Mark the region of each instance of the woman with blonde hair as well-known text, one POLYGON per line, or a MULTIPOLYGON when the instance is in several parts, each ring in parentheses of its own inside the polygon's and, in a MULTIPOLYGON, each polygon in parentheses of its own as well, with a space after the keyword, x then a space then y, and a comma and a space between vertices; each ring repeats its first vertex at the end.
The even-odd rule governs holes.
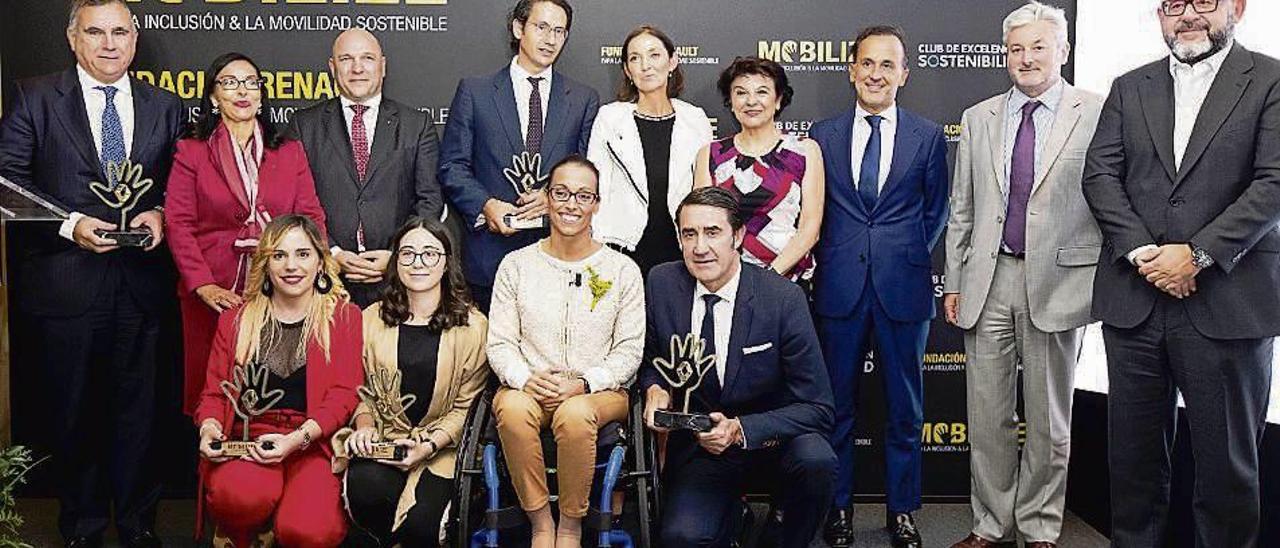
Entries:
MULTIPOLYGON (((292 213, 268 222, 250 262, 247 288, 243 304, 220 314, 210 356, 205 384, 194 417, 199 428, 200 476, 200 511, 206 504, 214 523, 239 547, 245 547, 273 518, 276 541, 286 546, 338 546, 346 535, 347 524, 340 500, 340 483, 330 469, 331 450, 328 438, 348 421, 357 403, 357 388, 362 382, 361 354, 362 348, 361 314, 337 279, 339 270, 315 221, 292 213), (226 442, 243 438, 250 443, 247 456, 228 456, 226 442)), ((202 521, 198 510, 197 535, 202 521)))

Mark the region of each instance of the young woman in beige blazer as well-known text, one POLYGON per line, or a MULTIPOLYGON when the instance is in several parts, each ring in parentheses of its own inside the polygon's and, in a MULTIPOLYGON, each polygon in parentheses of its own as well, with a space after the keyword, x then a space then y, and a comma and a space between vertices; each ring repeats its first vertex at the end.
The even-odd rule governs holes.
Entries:
POLYGON ((488 321, 473 305, 446 229, 434 220, 411 219, 395 236, 390 246, 395 258, 387 267, 388 287, 383 299, 364 310, 364 353, 365 385, 351 426, 333 436, 335 474, 345 471, 343 494, 353 522, 353 535, 358 546, 437 546, 442 515, 453 491, 453 476, 456 451, 468 410, 488 378, 485 349, 488 321), (402 460, 368 458, 376 442, 389 442, 405 447, 407 454, 402 460))

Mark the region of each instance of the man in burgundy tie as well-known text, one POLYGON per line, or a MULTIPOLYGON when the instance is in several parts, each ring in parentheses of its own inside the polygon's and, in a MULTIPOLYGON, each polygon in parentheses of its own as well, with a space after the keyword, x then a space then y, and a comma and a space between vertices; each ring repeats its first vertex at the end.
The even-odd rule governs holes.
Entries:
POLYGON ((964 113, 951 196, 951 212, 946 239, 947 265, 944 286, 944 309, 947 321, 964 329, 972 483, 971 502, 974 518, 970 535, 954 546, 958 548, 985 547, 1014 542, 1021 535, 1031 547, 1054 546, 1061 532, 1069 451, 1073 374, 1085 324, 1089 322, 1090 290, 1102 238, 1080 190, 1084 155, 1098 120, 1102 99, 1063 82, 1060 71, 1068 59, 1067 23, 1063 10, 1033 1, 1011 12, 1002 25, 1013 88, 975 105, 964 113), (1024 413, 1016 412, 1019 362, 1022 366, 1024 413), (1026 421, 1026 446, 1019 454, 1018 420, 1026 421))
POLYGON ((546 178, 548 169, 570 154, 585 155, 591 127, 600 101, 595 91, 552 68, 569 36, 574 12, 567 0, 518 0, 507 23, 514 55, 512 61, 494 74, 463 79, 457 87, 442 142, 439 177, 449 204, 461 213, 461 220, 466 228, 464 262, 466 277, 478 305, 487 312, 497 266, 508 252, 529 245, 548 234, 538 221, 548 210, 544 192, 528 192, 524 185, 510 183, 504 169, 528 174, 528 183, 546 178), (526 162, 520 157, 525 155, 538 161, 526 162))

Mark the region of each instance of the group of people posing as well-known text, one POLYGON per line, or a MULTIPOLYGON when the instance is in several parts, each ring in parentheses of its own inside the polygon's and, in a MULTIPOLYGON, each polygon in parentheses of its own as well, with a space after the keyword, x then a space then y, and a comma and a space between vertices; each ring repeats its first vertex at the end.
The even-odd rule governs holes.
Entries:
POLYGON ((297 112, 288 128, 274 127, 259 65, 239 52, 220 55, 207 70, 204 93, 190 121, 177 97, 127 76, 139 35, 124 0, 73 0, 67 32, 77 67, 17 84, 0 126, 0 175, 69 212, 68 218, 23 254, 16 301, 38 319, 61 490, 59 526, 68 546, 99 546, 111 520, 127 546, 159 546, 152 527, 159 491, 150 462, 158 339, 175 283, 183 326, 184 408, 199 429, 199 531, 207 516, 231 545, 249 547, 267 533, 283 546, 435 546, 439 542, 466 416, 489 382, 498 383, 491 406, 512 482, 537 548, 581 546, 601 425, 627 418, 633 397, 643 399, 644 423, 663 438, 661 546, 728 546, 739 533, 745 491, 774 492, 778 544, 804 548, 821 532, 833 547, 852 543, 853 436, 863 362, 872 348, 885 392, 886 528, 894 547, 922 546, 913 513, 921 507, 922 361, 934 308, 931 253, 946 228, 945 319, 965 331, 974 526, 957 547, 1056 546, 1063 522, 1073 378, 1085 323, 1103 320, 1109 366, 1113 536, 1116 546, 1158 546, 1166 526, 1175 387, 1186 400, 1196 464, 1196 531, 1200 546, 1253 546, 1259 539, 1258 446, 1269 383, 1272 338, 1280 329, 1280 64, 1232 41, 1246 0, 1166 0, 1155 7, 1172 55, 1117 79, 1107 102, 1062 80, 1070 49, 1064 10, 1032 1, 1010 12, 1002 28, 1011 88, 966 110, 952 178, 943 128, 896 104, 908 76, 906 36, 894 26, 873 25, 858 32, 849 71, 854 104, 801 137, 777 129, 793 92, 783 67, 765 58, 736 57, 716 85, 739 130, 718 140, 703 109, 679 99, 685 81, 674 41, 654 26, 638 26, 625 37, 616 101, 600 106, 598 93, 553 68, 573 28, 568 0, 518 0, 508 21, 513 59, 494 73, 460 80, 441 139, 425 114, 382 95, 388 63, 375 36, 359 28, 340 33, 328 61, 341 96, 297 112), (691 335, 710 364, 688 410, 710 415, 708 432, 665 431, 653 419, 685 398, 653 365, 691 335), (150 179, 125 228, 89 182, 126 195, 150 179), (558 512, 553 513, 541 439, 549 428, 557 443, 558 512), (145 247, 122 246, 103 231, 144 228, 151 236, 145 247))

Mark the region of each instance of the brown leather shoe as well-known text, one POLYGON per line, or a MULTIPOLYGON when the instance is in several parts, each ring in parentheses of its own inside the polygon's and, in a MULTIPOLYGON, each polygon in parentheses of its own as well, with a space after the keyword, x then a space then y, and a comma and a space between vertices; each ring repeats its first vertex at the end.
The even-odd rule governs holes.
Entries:
MULTIPOLYGON (((964 539, 952 545, 952 548, 1003 548, 1007 546, 1016 546, 1016 543, 1004 543, 991 541, 972 533, 964 539)), ((1032 544, 1027 547, 1031 548, 1032 544)))
POLYGON ((1026 543, 1025 548, 1057 548, 1056 543, 1045 541, 1038 541, 1026 543))

